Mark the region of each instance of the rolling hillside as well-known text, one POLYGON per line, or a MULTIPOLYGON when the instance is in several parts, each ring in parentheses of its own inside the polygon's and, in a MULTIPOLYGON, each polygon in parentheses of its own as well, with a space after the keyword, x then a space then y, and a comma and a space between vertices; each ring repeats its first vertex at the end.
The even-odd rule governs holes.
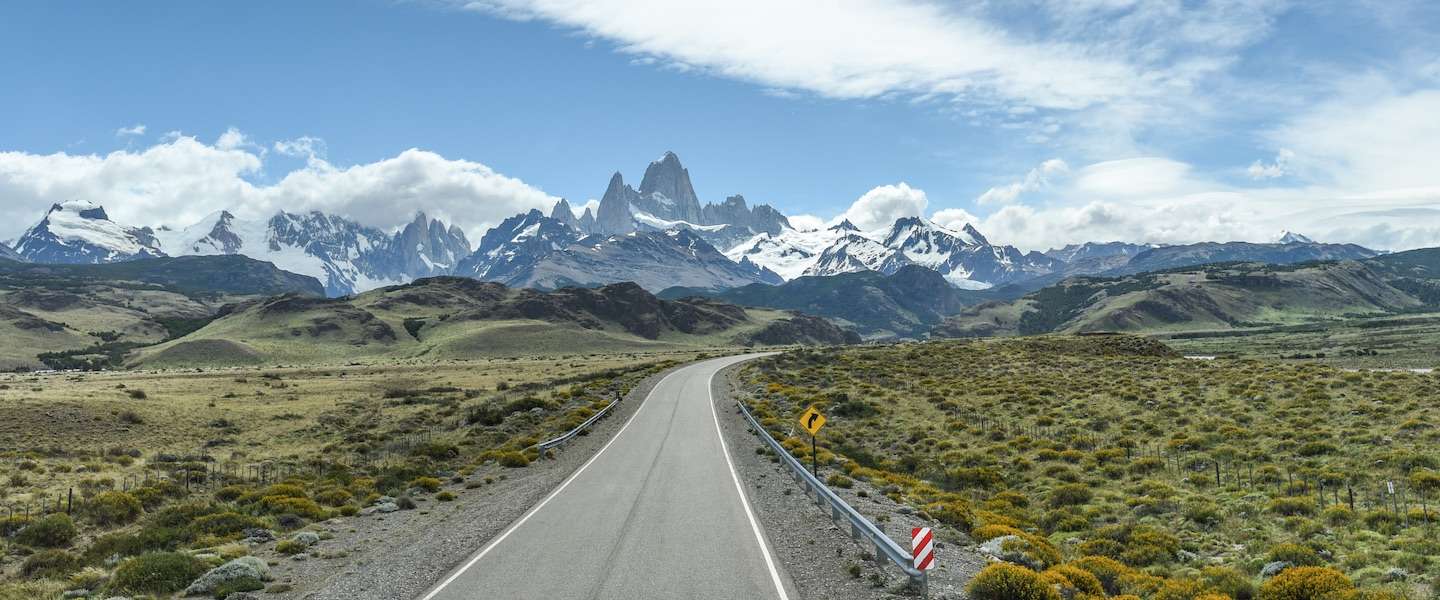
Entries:
POLYGON ((442 277, 376 290, 350 298, 332 299, 283 296, 234 305, 213 322, 185 337, 136 352, 128 363, 144 367, 205 365, 329 363, 376 359, 435 359, 609 351, 635 351, 693 347, 768 344, 828 344, 858 341, 858 337, 821 319, 786 314, 780 311, 747 309, 709 299, 661 300, 634 284, 624 283, 595 288, 567 288, 551 292, 508 288, 504 285, 463 278, 442 277))
POLYGON ((131 348, 180 336, 204 324, 226 304, 278 294, 321 295, 324 290, 315 279, 282 271, 267 263, 236 256, 149 259, 122 263, 87 265, 42 265, 0 260, 0 369, 91 368, 110 365, 131 348))
POLYGON ((968 306, 999 297, 995 291, 962 290, 952 285, 939 273, 926 267, 908 265, 888 276, 872 270, 825 276, 801 277, 777 286, 757 284, 717 292, 688 288, 671 288, 661 293, 661 297, 707 296, 739 305, 801 311, 805 313, 829 318, 854 329, 867 338, 920 337, 946 317, 958 313, 968 306))
POLYGON ((1071 278, 1013 301, 976 306, 936 328, 933 335, 944 337, 974 337, 1061 332, 1139 332, 1152 333, 1226 330, 1283 326, 1413 311, 1435 302, 1426 292, 1435 290, 1433 281, 1425 278, 1425 250, 1362 261, 1325 262, 1283 266, 1246 263, 1216 264, 1112 278, 1086 277, 1071 278))

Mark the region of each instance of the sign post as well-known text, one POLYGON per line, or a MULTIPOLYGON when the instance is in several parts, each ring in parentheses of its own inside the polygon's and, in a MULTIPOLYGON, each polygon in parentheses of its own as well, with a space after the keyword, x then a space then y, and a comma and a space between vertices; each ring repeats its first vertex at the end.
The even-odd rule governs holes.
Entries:
POLYGON ((928 598, 928 571, 936 567, 933 549, 933 534, 931 528, 925 527, 914 527, 912 531, 912 547, 913 567, 922 573, 922 597, 928 598))
POLYGON ((811 434, 812 440, 812 474, 818 478, 818 467, 817 436, 820 429, 824 426, 826 419, 824 415, 820 413, 816 407, 812 405, 800 417, 799 422, 802 428, 811 434))

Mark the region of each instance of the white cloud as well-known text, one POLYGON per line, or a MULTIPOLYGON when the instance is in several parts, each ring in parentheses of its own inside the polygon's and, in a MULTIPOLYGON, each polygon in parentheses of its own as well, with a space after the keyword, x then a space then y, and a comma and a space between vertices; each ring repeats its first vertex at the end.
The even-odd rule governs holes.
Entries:
POLYGON ((1174 194, 1193 189, 1190 164, 1161 157, 1140 157, 1100 162, 1089 165, 1076 172, 1073 184, 1074 190, 1087 195, 1103 198, 1138 198, 1153 197, 1159 194, 1174 194))
POLYGON ((217 138, 215 147, 224 150, 232 150, 250 147, 258 147, 245 134, 235 127, 230 127, 217 138))
POLYGON ((1247 169, 1247 174, 1253 179, 1274 179, 1288 175, 1291 160, 1295 157, 1294 152, 1287 149, 1281 149, 1272 162, 1267 163, 1257 160, 1247 169))
POLYGON ((282 209, 290 212, 320 210, 343 215, 373 226, 392 228, 406 223, 416 208, 461 226, 473 240, 503 218, 534 208, 548 210, 557 199, 521 181, 495 172, 482 163, 451 159, 415 148, 373 163, 339 167, 316 158, 272 184, 258 185, 250 180, 264 168, 264 156, 242 132, 227 133, 212 146, 191 136, 179 135, 140 151, 117 151, 106 155, 34 154, 23 152, 0 152, 0 218, 0 239, 19 235, 53 203, 74 199, 88 199, 104 205, 114 220, 123 224, 188 226, 215 210, 229 210, 244 218, 265 218, 282 209))
POLYGON ((1048 185, 1051 179, 1068 173, 1070 168, 1062 159, 1054 158, 1045 161, 1040 165, 1028 172, 1024 179, 1004 186, 992 187, 977 198, 976 202, 981 205, 992 204, 1008 204, 1016 201, 1022 193, 1040 190, 1048 185))
POLYGON ((1440 170, 1435 163, 1440 149, 1440 90, 1397 91, 1385 81, 1369 77, 1362 77, 1343 84, 1344 95, 1299 115, 1268 133, 1268 137, 1278 146, 1294 150, 1289 163, 1297 171, 1341 188, 1360 191, 1440 185, 1440 170))
POLYGON ((932 221, 946 228, 958 231, 962 229, 967 225, 971 225, 978 228, 982 220, 965 210, 958 208, 950 208, 937 211, 930 217, 932 221))
POLYGON ((705 0, 665 5, 625 0, 461 0, 452 4, 512 19, 541 20, 612 42, 622 52, 637 55, 636 64, 661 63, 756 83, 768 88, 807 91, 834 98, 870 98, 896 94, 1014 103, 1045 108, 1077 109, 1125 96, 1152 94, 1163 85, 1165 77, 1132 64, 1124 52, 1111 51, 1102 45, 1024 39, 969 11, 913 0, 861 0, 831 1, 705 0))
POLYGON ((826 220, 816 215, 804 214, 798 215, 787 215, 787 219, 793 228, 799 231, 813 231, 818 230, 826 226, 826 220))
POLYGON ((146 129, 146 125, 142 124, 136 124, 129 127, 123 127, 116 130, 115 135, 118 137, 124 137, 145 135, 146 129))
POLYGON ((325 141, 321 138, 309 136, 302 136, 289 140, 283 140, 275 142, 272 147, 277 153, 287 156, 310 159, 326 159, 328 148, 325 141))
POLYGON ((847 219, 864 231, 876 230, 890 226, 899 218, 924 215, 928 201, 925 192, 902 182, 897 184, 877 186, 858 198, 840 217, 847 219))

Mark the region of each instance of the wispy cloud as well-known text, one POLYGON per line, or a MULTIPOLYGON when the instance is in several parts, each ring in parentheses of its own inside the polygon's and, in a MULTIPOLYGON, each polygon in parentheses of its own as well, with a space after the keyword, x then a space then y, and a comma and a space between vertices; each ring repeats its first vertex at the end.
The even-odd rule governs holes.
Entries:
POLYGON ((145 135, 146 129, 146 125, 142 124, 137 124, 127 127, 123 127, 116 130, 115 135, 118 137, 124 137, 145 135))

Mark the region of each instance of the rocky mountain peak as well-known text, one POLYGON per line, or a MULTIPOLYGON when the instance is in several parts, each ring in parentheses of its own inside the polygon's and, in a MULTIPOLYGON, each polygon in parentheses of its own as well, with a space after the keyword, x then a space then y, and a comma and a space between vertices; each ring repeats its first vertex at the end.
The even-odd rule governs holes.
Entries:
POLYGON ((647 206, 640 207, 655 216, 671 220, 680 220, 699 224, 702 220, 702 209, 692 185, 688 171, 673 152, 666 152, 662 157, 648 165, 640 185, 639 194, 647 206))
POLYGON ((1301 234, 1295 233, 1287 230, 1283 232, 1277 243, 1284 244, 1313 244, 1317 242, 1301 234))
POLYGON ((14 251, 26 260, 39 263, 90 264, 116 262, 163 256, 153 229, 124 227, 112 221, 102 206, 87 200, 72 200, 52 205, 40 222, 29 229, 16 243, 14 251))
POLYGON ((858 232, 861 230, 849 220, 846 219, 841 222, 828 228, 828 231, 845 232, 858 232))

